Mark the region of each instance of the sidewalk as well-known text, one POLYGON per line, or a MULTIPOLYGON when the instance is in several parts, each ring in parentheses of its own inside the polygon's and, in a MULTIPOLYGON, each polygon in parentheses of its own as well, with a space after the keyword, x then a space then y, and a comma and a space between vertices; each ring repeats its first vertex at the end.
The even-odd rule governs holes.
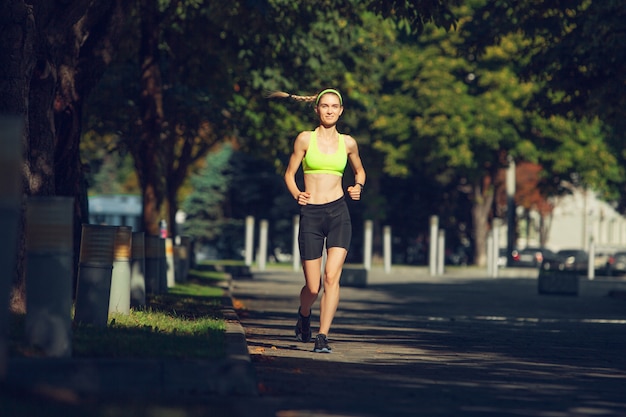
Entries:
MULTIPOLYGON (((229 289, 237 307, 237 312, 226 302, 228 356, 224 361, 180 360, 90 360, 86 359, 36 360, 10 358, 7 375, 12 384, 39 389, 66 390, 78 395, 98 398, 127 397, 148 402, 171 397, 181 407, 212 407, 209 416, 297 417, 445 416, 455 417, 478 416, 499 417, 518 416, 626 416, 626 299, 606 296, 610 290, 626 288, 625 279, 582 279, 579 296, 546 296, 537 294, 536 271, 527 269, 501 270, 498 278, 485 278, 485 271, 474 268, 449 269, 444 276, 430 277, 426 268, 394 267, 388 275, 378 267, 369 272, 365 288, 344 286, 330 337, 333 354, 312 353, 313 344, 296 342, 293 331, 302 279, 301 272, 282 269, 255 271, 252 279, 231 281, 229 289)), ((313 331, 317 329, 318 302, 314 308, 313 331)), ((193 415, 179 410, 181 416, 193 415)))
MULTIPOLYGON (((581 280, 579 296, 538 295, 536 271, 517 269, 501 271, 500 278, 485 278, 482 270, 460 268, 441 277, 430 277, 424 268, 393 268, 390 275, 379 269, 371 270, 366 288, 343 287, 339 308, 329 337, 333 354, 312 353, 312 343, 305 344, 295 341, 293 332, 302 278, 298 271, 256 271, 252 280, 233 281, 232 296, 245 307, 238 312, 246 333, 248 348, 257 373, 259 396, 239 403, 238 416, 254 409, 256 416, 456 416, 626 416, 626 300, 607 296, 609 289, 624 288, 624 280, 611 279, 581 280)), ((317 329, 318 303, 314 308, 313 331, 317 329)))

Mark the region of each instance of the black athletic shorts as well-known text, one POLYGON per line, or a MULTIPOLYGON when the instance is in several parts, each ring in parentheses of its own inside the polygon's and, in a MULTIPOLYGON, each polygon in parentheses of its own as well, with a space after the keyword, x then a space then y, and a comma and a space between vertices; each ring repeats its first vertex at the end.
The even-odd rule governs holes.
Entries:
POLYGON ((324 240, 326 237, 326 248, 341 247, 347 250, 350 246, 352 231, 351 219, 345 198, 341 198, 332 202, 324 204, 308 204, 300 207, 300 220, 298 240, 301 260, 313 260, 321 257, 324 245, 324 240))

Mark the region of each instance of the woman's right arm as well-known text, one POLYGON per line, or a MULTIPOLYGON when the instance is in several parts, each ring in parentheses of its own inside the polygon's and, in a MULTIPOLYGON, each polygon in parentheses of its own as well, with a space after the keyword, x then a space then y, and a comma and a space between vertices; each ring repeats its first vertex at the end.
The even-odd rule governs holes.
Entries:
POLYGON ((291 155, 284 177, 287 188, 295 200, 302 205, 306 204, 309 197, 309 193, 301 191, 297 185, 295 177, 305 155, 310 137, 309 132, 301 132, 295 140, 293 152, 291 155))

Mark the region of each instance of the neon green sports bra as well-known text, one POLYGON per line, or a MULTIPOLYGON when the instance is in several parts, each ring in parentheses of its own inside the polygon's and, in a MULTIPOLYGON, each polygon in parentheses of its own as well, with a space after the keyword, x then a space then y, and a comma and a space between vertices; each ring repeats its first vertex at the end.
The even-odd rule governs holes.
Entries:
POLYGON ((347 161, 347 152, 343 135, 339 134, 339 139, 338 148, 336 152, 332 154, 325 154, 320 151, 317 144, 316 131, 312 131, 308 148, 302 162, 303 170, 305 174, 312 174, 321 173, 342 176, 344 172, 347 161))

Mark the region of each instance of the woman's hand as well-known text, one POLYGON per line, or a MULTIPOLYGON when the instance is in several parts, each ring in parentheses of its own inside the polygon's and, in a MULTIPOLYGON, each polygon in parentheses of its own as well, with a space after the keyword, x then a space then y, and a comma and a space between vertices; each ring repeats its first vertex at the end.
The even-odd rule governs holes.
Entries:
POLYGON ((360 184, 356 184, 356 185, 347 187, 347 190, 352 200, 360 200, 361 197, 362 187, 360 184))
POLYGON ((310 193, 308 192, 302 192, 298 193, 297 201, 299 205, 307 205, 310 197, 310 193))

